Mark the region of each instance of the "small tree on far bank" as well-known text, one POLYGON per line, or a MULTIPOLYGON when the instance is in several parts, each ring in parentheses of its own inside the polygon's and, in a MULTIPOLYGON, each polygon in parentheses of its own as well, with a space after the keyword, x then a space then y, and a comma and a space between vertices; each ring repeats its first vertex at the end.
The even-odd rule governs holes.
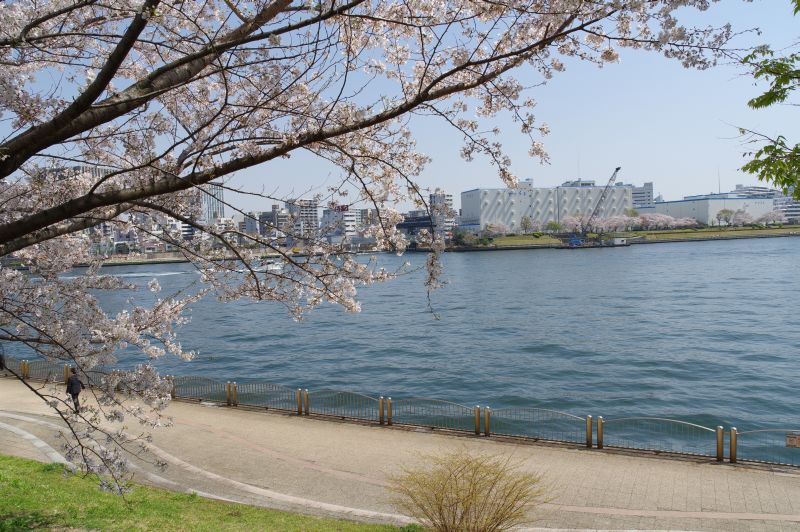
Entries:
POLYGON ((715 215, 719 225, 721 226, 723 221, 726 225, 730 225, 734 215, 734 211, 730 209, 722 209, 715 215))
POLYGON ((549 221, 545 226, 545 231, 551 233, 558 232, 562 230, 562 225, 559 223, 555 221, 549 221))
POLYGON ((528 233, 532 230, 533 226, 533 222, 529 216, 523 216, 521 220, 520 226, 524 234, 528 233))
POLYGON ((395 505, 402 511, 421 521, 424 525, 438 532, 494 532, 507 530, 531 522, 530 510, 545 501, 545 492, 540 475, 520 471, 520 464, 512 462, 510 458, 497 455, 472 454, 462 449, 439 456, 428 455, 421 466, 404 469, 401 474, 390 479, 395 505))

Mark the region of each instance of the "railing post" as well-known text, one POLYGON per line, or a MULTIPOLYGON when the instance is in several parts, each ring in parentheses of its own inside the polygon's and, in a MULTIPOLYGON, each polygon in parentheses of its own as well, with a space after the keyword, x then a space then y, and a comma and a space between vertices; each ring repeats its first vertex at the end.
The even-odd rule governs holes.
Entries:
POLYGON ((477 405, 474 407, 475 429, 475 433, 476 435, 480 435, 480 407, 481 406, 477 405))
POLYGON ((6 368, 5 359, 5 355, 2 353, 0 353, 0 370, 5 370, 6 368))
POLYGON ((392 398, 388 396, 387 403, 387 425, 390 426, 393 424, 392 413, 392 398))
POLYGON ((63 378, 64 383, 68 383, 66 382, 68 381, 70 372, 69 365, 65 364, 63 370, 63 378))
POLYGON ((384 424, 384 406, 385 402, 383 396, 380 396, 379 401, 379 424, 382 425, 384 424))
POLYGON ((484 435, 488 438, 491 434, 491 410, 489 406, 485 406, 484 409, 484 435))
POLYGON ((298 416, 302 415, 302 390, 298 388, 296 391, 296 395, 297 413, 298 416))
POLYGON ((237 382, 233 382, 232 385, 232 398, 233 406, 238 406, 237 386, 237 382))
POLYGON ((593 424, 591 415, 587 415, 586 420, 586 448, 592 448, 592 440, 593 424))
POLYGON ((737 463, 737 427, 732 427, 730 431, 729 438, 729 459, 730 463, 737 463))
POLYGON ((309 393, 308 389, 304 389, 304 412, 307 417, 309 414, 310 409, 309 398, 309 393))
POLYGON ((24 359, 21 363, 21 372, 22 380, 25 380, 29 378, 29 370, 28 361, 24 359))
POLYGON ((174 376, 169 376, 168 378, 170 385, 170 395, 171 399, 175 399, 176 395, 175 388, 174 380, 174 376))
POLYGON ((597 449, 603 449, 603 438, 604 424, 604 420, 603 416, 598 416, 597 421, 597 449))
POLYGON ((231 386, 231 382, 229 380, 226 384, 225 390, 226 398, 226 402, 227 406, 232 406, 231 386))
POLYGON ((724 459, 724 430, 722 426, 716 426, 716 460, 721 463, 724 459))

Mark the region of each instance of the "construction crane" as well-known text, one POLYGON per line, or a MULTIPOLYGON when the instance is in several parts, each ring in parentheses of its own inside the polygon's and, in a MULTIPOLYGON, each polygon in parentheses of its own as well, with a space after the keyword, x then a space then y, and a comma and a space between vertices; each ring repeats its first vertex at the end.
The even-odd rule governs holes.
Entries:
POLYGON ((602 192, 589 218, 583 221, 581 225, 581 236, 585 236, 600 211, 601 207, 607 198, 608 194, 616 179, 621 167, 616 167, 616 168, 602 192))

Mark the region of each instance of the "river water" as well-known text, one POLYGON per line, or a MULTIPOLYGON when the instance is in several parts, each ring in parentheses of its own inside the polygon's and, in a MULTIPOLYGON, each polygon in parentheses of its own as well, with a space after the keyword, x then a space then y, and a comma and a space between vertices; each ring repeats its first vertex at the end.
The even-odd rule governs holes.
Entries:
MULTIPOLYGON (((263 381, 314 390, 328 388, 397 397, 429 397, 473 405, 546 407, 579 415, 614 417, 637 415, 677 418, 707 425, 771 426, 800 424, 800 312, 800 238, 769 239, 642 245, 613 249, 531 250, 447 254, 444 261, 447 285, 432 296, 433 315, 429 309, 420 271, 391 282, 361 289, 362 313, 350 314, 333 305, 315 310, 301 323, 291 320, 279 304, 245 302, 221 303, 210 297, 192 307, 191 322, 180 330, 185 347, 199 350, 199 356, 189 363, 166 358, 156 363, 163 372, 181 375, 202 375, 230 381, 263 381)), ((165 294, 197 282, 198 275, 187 264, 116 267, 107 270, 143 285, 157 276, 165 294)), ((124 298, 149 298, 148 291, 103 295, 105 304, 116 308, 124 298)), ((380 259, 390 267, 407 260, 421 266, 425 256, 412 254, 404 257, 384 256, 380 259)), ((133 360, 122 355, 123 365, 133 360)))

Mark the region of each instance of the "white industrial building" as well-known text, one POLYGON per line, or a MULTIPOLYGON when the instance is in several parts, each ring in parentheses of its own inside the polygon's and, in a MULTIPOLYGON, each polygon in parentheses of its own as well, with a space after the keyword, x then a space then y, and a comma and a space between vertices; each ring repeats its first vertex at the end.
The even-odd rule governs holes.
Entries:
MULTIPOLYGON (((503 225, 514 231, 520 229, 523 217, 528 217, 534 225, 543 226, 549 222, 561 223, 567 217, 587 217, 591 215, 605 187, 595 185, 594 181, 571 181, 554 188, 534 188, 532 180, 526 180, 513 189, 476 189, 461 193, 461 227, 470 230, 481 230, 493 225, 503 225)), ((617 187, 611 186, 605 200, 598 210, 598 219, 625 214, 626 210, 632 208, 632 188, 627 186, 617 187)))
POLYGON ((775 209, 773 198, 753 197, 732 192, 730 193, 713 194, 694 196, 686 196, 683 200, 658 202, 649 207, 641 207, 637 209, 640 214, 655 213, 667 215, 677 218, 695 218, 700 224, 713 225, 718 225, 717 215, 721 210, 742 211, 748 214, 755 220, 775 209))

